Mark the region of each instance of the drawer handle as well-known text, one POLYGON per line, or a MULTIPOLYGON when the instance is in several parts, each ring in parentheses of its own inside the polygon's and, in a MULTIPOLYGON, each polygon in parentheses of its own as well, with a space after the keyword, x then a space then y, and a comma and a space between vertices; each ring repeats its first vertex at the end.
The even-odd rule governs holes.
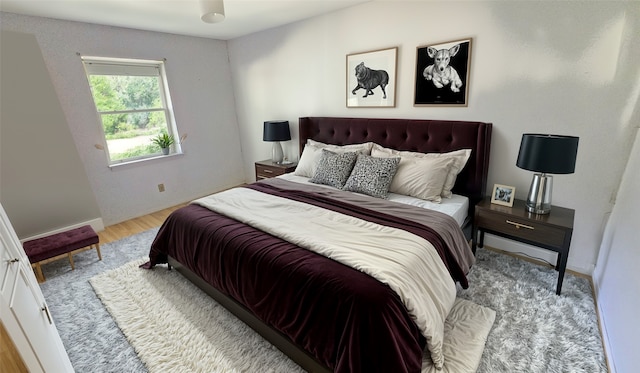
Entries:
POLYGON ((522 224, 508 220, 506 220, 506 223, 513 225, 518 229, 523 228, 525 228, 533 230, 536 229, 532 226, 527 225, 523 224, 522 224))
POLYGON ((266 173, 273 173, 273 171, 272 170, 264 169, 263 168, 263 172, 266 173))
POLYGON ((41 309, 41 311, 45 312, 46 315, 48 320, 49 324, 53 324, 51 316, 48 308, 46 304, 45 303, 41 309))

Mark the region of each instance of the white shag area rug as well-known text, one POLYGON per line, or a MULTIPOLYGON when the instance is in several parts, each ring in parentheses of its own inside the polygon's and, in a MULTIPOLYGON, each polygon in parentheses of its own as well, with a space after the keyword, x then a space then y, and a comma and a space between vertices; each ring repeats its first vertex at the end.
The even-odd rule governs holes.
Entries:
MULTIPOLYGON (((169 271, 162 267, 151 270, 142 270, 137 267, 147 259, 140 259, 91 278, 90 283, 103 303, 150 372, 303 372, 301 368, 249 327, 174 270, 169 271)), ((445 368, 437 372, 426 353, 423 359, 423 372, 458 373, 475 372, 480 361, 487 337, 495 319, 495 312, 489 308, 458 298, 445 326, 445 368)))

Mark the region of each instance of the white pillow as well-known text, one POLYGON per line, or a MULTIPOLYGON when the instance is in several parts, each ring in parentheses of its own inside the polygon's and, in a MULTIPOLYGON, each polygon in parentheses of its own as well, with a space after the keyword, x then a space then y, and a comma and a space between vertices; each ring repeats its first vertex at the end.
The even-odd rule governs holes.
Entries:
POLYGON ((321 142, 310 139, 307 139, 307 145, 313 145, 317 147, 324 148, 330 151, 337 152, 356 152, 367 155, 371 155, 371 150, 374 144, 373 142, 343 145, 326 144, 321 142))
POLYGON ((453 160, 443 188, 442 196, 446 198, 451 198, 452 194, 452 189, 454 186, 458 175, 462 170, 470 157, 471 153, 471 149, 463 149, 459 150, 446 153, 427 153, 430 157, 454 159, 453 160))
POLYGON ((321 155, 321 149, 307 143, 304 148, 301 156, 294 172, 294 175, 308 177, 313 177, 316 168, 321 155))
POLYGON ((342 146, 327 144, 308 139, 295 171, 294 170, 294 175, 308 177, 313 177, 322 153, 322 148, 336 153, 352 152, 356 152, 361 154, 370 155, 373 143, 351 144, 342 146))
POLYGON ((434 159, 441 158, 454 160, 451 164, 445 180, 441 194, 442 197, 449 198, 453 195, 451 191, 455 184, 457 176, 465 166, 471 154, 471 149, 463 149, 445 153, 422 153, 406 151, 398 151, 393 149, 385 148, 377 144, 374 144, 372 150, 372 156, 382 156, 379 154, 386 154, 390 156, 400 156, 403 158, 408 157, 424 159, 434 159))
MULTIPOLYGON (((409 157, 405 156, 400 159, 396 173, 389 187, 389 192, 410 196, 437 203, 441 203, 441 196, 446 179, 453 161, 451 158, 427 158, 409 157)), ((372 151, 372 157, 388 158, 397 156, 385 152, 379 151, 374 148, 372 151)))

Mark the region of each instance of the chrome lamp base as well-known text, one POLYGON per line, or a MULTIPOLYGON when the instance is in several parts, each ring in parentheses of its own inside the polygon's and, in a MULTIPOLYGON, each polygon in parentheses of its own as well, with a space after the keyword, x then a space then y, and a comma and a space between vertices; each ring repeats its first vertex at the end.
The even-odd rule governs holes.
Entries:
POLYGON ((536 173, 533 177, 526 203, 526 210, 531 213, 543 215, 545 214, 549 214, 551 210, 551 201, 553 177, 544 173, 536 173))
POLYGON ((272 162, 276 164, 280 164, 283 160, 284 156, 282 147, 279 141, 274 141, 272 147, 272 162))

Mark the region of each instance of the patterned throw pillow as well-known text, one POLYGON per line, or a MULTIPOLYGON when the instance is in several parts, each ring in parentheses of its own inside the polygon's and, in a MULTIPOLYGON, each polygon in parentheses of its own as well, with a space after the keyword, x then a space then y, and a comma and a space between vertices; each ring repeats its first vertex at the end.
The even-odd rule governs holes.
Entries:
POLYGON ((305 145, 294 174, 298 176, 302 176, 311 178, 314 174, 322 153, 322 149, 326 149, 335 153, 354 152, 370 155, 373 143, 350 144, 341 146, 326 144, 309 139, 305 145))
POLYGON ((357 157, 357 152, 335 153, 322 148, 322 150, 322 154, 313 176, 309 181, 313 183, 329 185, 341 189, 350 175, 357 157))
POLYGON ((374 197, 383 198, 387 198, 388 191, 400 161, 400 157, 388 158, 377 158, 359 154, 353 169, 343 189, 349 191, 366 194, 374 197))

